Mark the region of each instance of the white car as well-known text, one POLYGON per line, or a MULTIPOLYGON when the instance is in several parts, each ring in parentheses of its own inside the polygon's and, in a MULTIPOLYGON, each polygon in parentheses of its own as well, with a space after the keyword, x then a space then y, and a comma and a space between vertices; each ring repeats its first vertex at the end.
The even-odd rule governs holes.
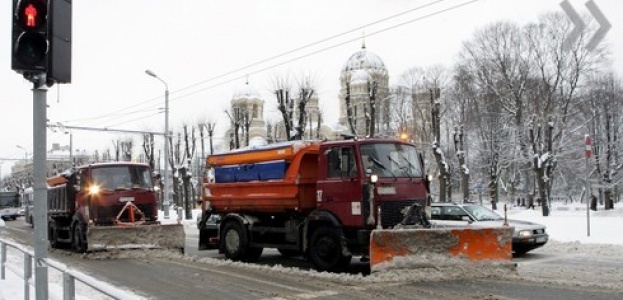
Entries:
MULTIPOLYGON (((434 227, 463 227, 467 226, 490 227, 496 227, 503 226, 504 222, 504 218, 486 207, 480 205, 468 203, 431 203, 431 222, 434 227)), ((546 244, 549 238, 544 225, 526 221, 512 220, 508 219, 508 225, 514 228, 512 243, 513 252, 517 255, 522 255, 529 251, 540 247, 546 244)))

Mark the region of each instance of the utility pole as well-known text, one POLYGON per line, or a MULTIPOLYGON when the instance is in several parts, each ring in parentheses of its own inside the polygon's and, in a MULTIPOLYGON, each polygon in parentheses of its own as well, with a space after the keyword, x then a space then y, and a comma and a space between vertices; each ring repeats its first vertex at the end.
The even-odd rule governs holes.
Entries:
POLYGON ((586 200, 587 198, 586 204, 587 226, 587 236, 590 237, 590 197, 589 168, 589 164, 590 158, 592 154, 592 150, 591 139, 589 135, 585 135, 585 167, 586 195, 586 200))

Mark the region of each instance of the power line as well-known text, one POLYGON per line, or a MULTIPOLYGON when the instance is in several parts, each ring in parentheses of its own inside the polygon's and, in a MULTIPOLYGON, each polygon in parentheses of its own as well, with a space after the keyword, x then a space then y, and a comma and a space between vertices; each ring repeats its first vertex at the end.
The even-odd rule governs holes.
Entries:
MULTIPOLYGON (((309 53, 269 66, 263 68, 229 80, 212 85, 174 98, 169 101, 173 101, 216 87, 237 80, 241 79, 248 75, 257 74, 276 67, 310 56, 347 44, 360 39, 359 37, 357 38, 353 38, 309 53)), ((479 1, 481 0, 471 0, 454 6, 413 19, 367 34, 367 36, 373 36, 396 28, 429 18, 479 1)))
MULTIPOLYGON (((171 92, 172 95, 192 88, 224 77, 264 63, 299 51, 336 38, 362 29, 369 26, 378 24, 395 18, 442 2, 447 0, 437 0, 372 22, 343 32, 293 49, 270 57, 231 71, 207 79, 177 90, 171 92)), ((246 72, 246 74, 199 89, 190 92, 171 99, 171 101, 177 100, 241 79, 250 74, 257 74, 273 68, 287 64, 352 42, 361 38, 354 38, 305 54, 250 72, 246 72)), ((472 4, 481 0, 471 0, 466 2, 459 4, 419 17, 370 33, 365 36, 372 36, 444 13, 453 10, 472 4)), ((89 118, 81 118, 91 120, 110 117, 112 114, 155 101, 161 99, 161 97, 155 97, 128 107, 116 110, 106 115, 89 118)), ((152 116, 144 116, 120 124, 127 123, 141 119, 147 118, 152 116)), ((82 119, 75 119, 73 120, 65 120, 64 122, 78 121, 82 119)), ((135 112, 144 112, 144 110, 135 112)), ((127 113, 128 116, 133 113, 127 113)), ((148 109, 154 109, 153 107, 148 109)))

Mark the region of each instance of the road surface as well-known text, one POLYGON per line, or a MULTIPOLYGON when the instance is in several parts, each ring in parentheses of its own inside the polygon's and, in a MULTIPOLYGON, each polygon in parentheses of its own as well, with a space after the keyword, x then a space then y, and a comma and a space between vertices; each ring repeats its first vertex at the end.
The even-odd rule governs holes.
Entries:
MULTIPOLYGON (((215 251, 196 251, 197 231, 187 227, 187 244, 185 255, 159 250, 134 250, 97 252, 84 255, 60 250, 50 250, 50 256, 78 270, 150 299, 368 299, 598 299, 623 299, 623 257, 614 255, 596 254, 582 250, 580 245, 555 244, 514 260, 519 265, 515 271, 506 269, 489 271, 459 268, 446 270, 432 268, 370 275, 367 264, 353 261, 353 267, 343 274, 321 273, 312 270, 311 265, 302 258, 283 259, 275 250, 267 250, 257 264, 232 263, 226 260, 215 251)), ((7 229, 5 234, 22 243, 32 244, 32 229, 20 219, 7 223, 7 229)), ((614 247, 604 252, 623 253, 622 247, 614 247)))

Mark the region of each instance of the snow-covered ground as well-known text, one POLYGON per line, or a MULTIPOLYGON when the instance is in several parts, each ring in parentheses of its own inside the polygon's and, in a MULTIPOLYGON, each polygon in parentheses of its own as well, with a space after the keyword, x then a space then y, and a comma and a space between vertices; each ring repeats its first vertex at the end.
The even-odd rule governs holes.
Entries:
MULTIPOLYGON (((623 256, 623 236, 620 232, 623 227, 623 203, 617 203, 614 210, 606 211, 602 210, 590 212, 590 237, 587 233, 587 222, 586 207, 582 204, 554 204, 550 216, 543 217, 539 207, 535 210, 530 210, 520 207, 509 207, 507 213, 509 218, 536 222, 546 225, 550 240, 547 245, 533 252, 537 253, 569 255, 574 253, 585 254, 603 254, 623 256)), ((200 260, 210 263, 222 265, 224 264, 242 267, 265 268, 269 271, 292 273, 339 280, 356 281, 364 279, 359 275, 337 274, 298 270, 277 266, 272 267, 255 265, 249 265, 207 258, 200 260)), ((23 299, 23 280, 10 271, 6 271, 6 280, 0 280, 0 300, 17 299, 23 299)), ((366 277, 364 281, 418 280, 416 272, 408 272, 411 274, 375 274, 366 277)), ((49 271, 50 282, 49 292, 53 299, 61 299, 62 291, 62 282, 59 272, 49 271)), ((93 296, 93 290, 76 282, 76 299, 107 299, 102 296, 93 296)), ((538 267, 533 268, 527 267, 520 270, 519 276, 525 279, 530 276, 543 277, 538 267)), ((10 250, 7 257, 7 264, 15 263, 15 268, 21 270, 21 255, 10 250)), ((199 211, 195 209, 192 220, 182 220, 186 230, 196 230, 196 216, 199 211)), ((171 209, 169 219, 165 221, 161 213, 162 222, 177 222, 177 213, 171 209)), ((566 271, 562 269, 558 272, 549 270, 548 276, 561 276, 563 281, 566 271)), ((141 297, 125 291, 125 299, 140 299, 141 297)), ((498 213, 504 215, 503 206, 499 206, 498 213)), ((0 228, 4 225, 0 219, 0 228)), ((430 279, 431 273, 426 275, 430 279)), ((33 288, 30 295, 34 295, 33 288)), ((448 274, 440 274, 441 277, 448 274)))

